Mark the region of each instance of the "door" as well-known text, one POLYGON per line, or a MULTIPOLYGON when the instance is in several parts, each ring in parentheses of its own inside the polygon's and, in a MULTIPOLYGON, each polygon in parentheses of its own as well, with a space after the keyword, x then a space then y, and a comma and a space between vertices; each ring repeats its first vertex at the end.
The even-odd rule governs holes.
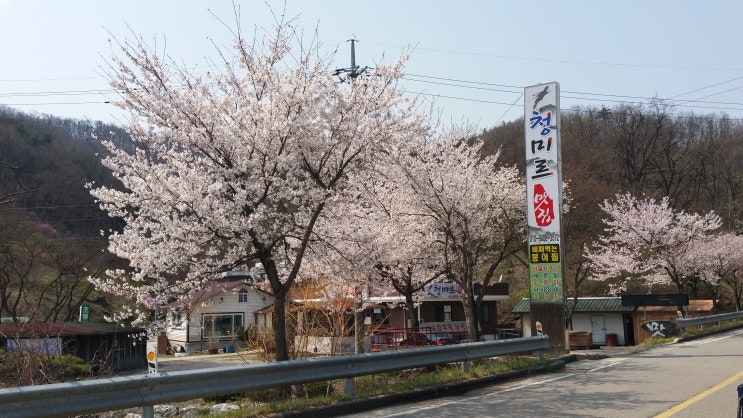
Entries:
POLYGON ((601 316, 591 316, 591 330, 594 344, 606 344, 606 333, 605 318, 602 314, 601 316))

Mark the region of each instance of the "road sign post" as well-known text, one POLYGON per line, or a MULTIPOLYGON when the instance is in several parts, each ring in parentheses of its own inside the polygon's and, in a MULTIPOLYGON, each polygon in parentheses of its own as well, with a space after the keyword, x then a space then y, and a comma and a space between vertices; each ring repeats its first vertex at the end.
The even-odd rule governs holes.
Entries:
POLYGON ((157 373, 158 369, 157 360, 157 350, 155 346, 148 343, 147 346, 147 355, 148 373, 157 373))

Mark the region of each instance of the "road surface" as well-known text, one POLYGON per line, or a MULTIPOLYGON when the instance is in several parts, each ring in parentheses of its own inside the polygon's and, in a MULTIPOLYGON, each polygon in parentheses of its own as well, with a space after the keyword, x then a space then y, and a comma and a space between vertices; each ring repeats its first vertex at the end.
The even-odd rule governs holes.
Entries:
POLYGON ((702 417, 706 418, 734 417, 737 403, 736 387, 743 382, 743 329, 700 339, 639 351, 615 350, 611 357, 598 360, 584 360, 567 364, 564 370, 491 386, 471 391, 464 395, 411 403, 392 405, 377 410, 360 412, 349 416, 354 417, 557 417, 702 417))

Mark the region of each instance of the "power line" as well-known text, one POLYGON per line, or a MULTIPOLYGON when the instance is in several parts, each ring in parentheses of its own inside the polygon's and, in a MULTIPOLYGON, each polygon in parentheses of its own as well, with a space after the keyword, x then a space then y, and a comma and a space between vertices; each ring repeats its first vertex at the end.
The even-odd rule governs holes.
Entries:
POLYGON ((0 106, 35 106, 56 105, 74 105, 97 104, 111 104, 111 101, 86 101, 84 102, 47 102, 25 103, 0 103, 0 106))
MULTIPOLYGON (((707 101, 701 100, 743 88, 743 86, 734 87, 729 89, 694 99, 683 100, 675 98, 743 79, 743 76, 731 79, 666 98, 635 96, 579 91, 572 91, 564 90, 563 93, 568 93, 562 98, 584 101, 596 101, 623 104, 633 104, 639 101, 651 102, 657 100, 670 103, 673 107, 693 108, 698 109, 739 111, 743 110, 743 103, 707 101)), ((524 87, 505 84, 475 81, 419 74, 408 74, 402 79, 410 81, 464 89, 521 95, 524 87)), ((112 89, 93 89, 89 90, 69 90, 53 91, 0 93, 0 98, 21 97, 45 97, 120 94, 120 91, 112 89)), ((0 105, 11 106, 82 105, 101 104, 111 104, 110 100, 90 100, 86 101, 56 101, 24 103, 5 103, 0 105)), ((502 105, 509 106, 509 110, 517 104, 518 100, 506 103, 501 101, 470 98, 426 92, 418 94, 456 100, 464 100, 478 103, 502 105)), ((38 80, 62 80, 95 78, 97 77, 80 77, 76 78, 40 79, 38 80)), ((581 64, 589 64, 592 62, 574 61, 564 61, 581 64)), ((442 52, 457 53, 454 51, 440 51, 442 52)))
POLYGON ((78 95, 101 94, 119 93, 119 90, 109 89, 93 89, 89 90, 74 90, 52 91, 30 92, 22 92, 0 93, 0 97, 34 97, 57 96, 78 95))
MULTIPOLYGON (((523 87, 482 82, 478 82, 440 77, 417 75, 411 74, 402 78, 407 80, 433 84, 486 91, 491 91, 522 94, 522 91, 516 91, 497 89, 482 86, 493 86, 514 88, 523 90, 523 87), (408 76, 417 77, 421 77, 438 80, 444 80, 448 82, 440 82, 425 80, 419 80, 408 76), (454 84, 449 82, 473 84, 473 85, 454 84)), ((584 92, 564 90, 560 93, 578 94, 582 95, 621 98, 650 101, 654 100, 673 101, 688 103, 716 104, 738 106, 743 106, 743 103, 729 102, 715 102, 703 101, 699 99, 691 100, 651 97, 621 95, 601 93, 584 92)), ((704 98, 742 88, 743 86, 740 86, 703 97, 704 98)), ((621 103, 633 103, 633 101, 605 100, 607 101, 621 103)), ((563 96, 563 97, 586 100, 597 100, 570 96, 563 96)), ((706 89, 713 86, 708 86, 697 90, 706 89)), ((714 86, 725 83, 716 83, 714 86)), ((731 110, 743 110, 735 108, 731 110)))
POLYGON ((707 86, 699 88, 693 90, 678 94, 674 96, 669 97, 669 99, 671 99, 688 94, 694 93, 699 91, 704 90, 724 84, 743 79, 743 77, 737 77, 732 79, 717 83, 707 86))
POLYGON ((96 79, 100 79, 102 76, 82 76, 80 77, 71 77, 51 78, 29 79, 0 79, 0 82, 29 82, 50 81, 62 81, 73 80, 96 79))
MULTIPOLYGON (((458 100, 480 103, 514 106, 515 105, 522 108, 523 104, 515 104, 518 100, 518 99, 513 103, 503 102, 490 100, 478 99, 454 96, 423 92, 417 92, 411 91, 411 93, 439 98, 458 100)), ((667 117, 674 119, 694 119, 694 118, 710 120, 722 120, 743 122, 743 118, 715 117, 690 116, 678 115, 668 115, 667 117)), ((564 112, 585 113, 595 112, 595 110, 587 109, 576 109, 564 108, 566 109, 560 109, 564 112)), ((743 110, 743 109, 718 108, 716 109, 735 110, 743 110)), ((636 102, 617 102, 622 103, 631 104, 636 102)), ((692 108, 698 108, 698 106, 686 106, 692 108)), ((709 107, 711 109, 715 109, 715 108, 709 107)))
MULTIPOLYGON (((742 72, 743 68, 731 67, 713 67, 691 66, 658 65, 652 64, 640 64, 594 61, 555 59, 513 56, 473 52, 448 50, 427 48, 422 48, 417 46, 412 49, 423 51, 442 53, 457 55, 464 55, 513 60, 543 62, 566 64, 594 65, 639 68, 668 69, 691 70, 722 71, 731 71, 742 72)), ((371 42, 366 41, 364 42, 373 45, 393 47, 405 49, 411 47, 407 46, 371 42)))
MULTIPOLYGON (((454 87, 478 90, 520 94, 524 87, 504 84, 474 81, 451 78, 417 74, 409 74, 402 78, 411 81, 454 87), (518 91, 507 90, 491 87, 501 87, 511 89, 518 89, 518 91), (442 80, 437 82, 429 80, 442 80)), ((120 94, 120 90, 108 89, 95 89, 91 90, 72 90, 29 92, 0 93, 0 97, 41 97, 96 94, 120 94)), ((714 102, 702 101, 701 99, 743 88, 743 86, 733 88, 692 100, 674 100, 673 98, 743 79, 743 77, 736 78, 662 99, 668 101, 672 100, 684 103, 694 103, 743 106, 743 103, 727 102, 714 102)), ((563 93, 605 97, 621 98, 651 101, 659 98, 651 97, 635 96, 564 90, 563 93)), ((81 104, 107 104, 111 101, 87 101, 83 102, 47 102, 25 103, 9 103, 5 105, 13 106, 36 105, 81 104)), ((625 101, 614 101, 618 103, 632 103, 625 101)), ((580 99, 584 98, 567 96, 569 98, 580 99)), ((735 107, 729 110, 743 110, 735 107)))

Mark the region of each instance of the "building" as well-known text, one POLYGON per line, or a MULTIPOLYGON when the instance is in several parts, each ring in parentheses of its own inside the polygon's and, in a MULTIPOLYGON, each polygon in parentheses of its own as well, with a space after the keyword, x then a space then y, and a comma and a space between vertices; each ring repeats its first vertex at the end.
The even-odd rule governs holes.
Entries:
POLYGON ((147 335, 144 328, 124 327, 114 323, 76 322, 26 322, 24 323, 5 323, 0 325, 0 345, 7 351, 23 350, 27 352, 31 351, 48 355, 70 354, 83 359, 87 363, 102 369, 107 369, 116 372, 135 369, 146 368, 146 351, 147 335))
MULTIPOLYGON (((634 345, 632 317, 635 308, 622 306, 622 297, 586 297, 577 299, 569 330, 590 333, 592 339, 589 345, 607 345, 607 343, 617 345, 634 345), (608 342, 606 336, 610 337, 608 342)), ((530 302, 529 298, 523 298, 511 312, 520 315, 521 321, 522 336, 532 336, 532 322, 530 308, 530 302)), ((573 299, 567 299, 568 307, 572 307, 573 299)), ((579 346, 587 346, 582 342, 579 346)))
POLYGON ((227 275, 220 281, 182 301, 176 302, 166 306, 167 312, 165 333, 171 349, 176 352, 191 352, 206 351, 210 349, 224 349, 242 341, 242 333, 244 329, 259 325, 261 318, 260 313, 273 304, 273 297, 267 293, 256 288, 251 275, 245 271, 236 271, 227 275))
MULTIPOLYGON (((254 326, 258 329, 272 329, 273 297, 267 293, 256 289, 248 272, 233 272, 218 282, 186 299, 167 306, 166 333, 168 344, 175 353, 203 351, 213 348, 223 349, 231 343, 231 338, 242 329, 254 326)), ((292 311, 288 318, 295 330, 295 343, 298 349, 328 354, 354 352, 354 298, 352 294, 330 297, 317 288, 292 289, 287 307, 292 311)), ((434 283, 426 287, 425 292, 415 297, 415 314, 421 326, 414 332, 435 333, 454 333, 464 337, 467 331, 460 289, 453 283, 434 283)), ((402 340, 412 331, 406 321, 406 306, 403 295, 369 296, 363 299, 365 346, 370 349, 374 333, 394 333, 394 340, 402 340)), ((497 300, 508 300, 508 283, 498 283, 486 288, 479 319, 481 336, 485 339, 495 339, 497 319, 497 300)))
MULTIPOLYGON (((583 343, 571 344, 573 346, 635 345, 641 343, 651 336, 643 326, 645 322, 660 321, 675 321, 680 317, 706 316, 712 313, 713 300, 689 300, 687 306, 680 311, 678 306, 623 306, 622 297, 583 297, 578 299, 568 328, 571 332, 571 339, 584 337, 590 335, 590 344, 583 343)), ((520 316, 522 336, 532 336, 532 323, 529 299, 523 298, 511 312, 520 316)), ((573 299, 566 300, 568 308, 573 307, 573 299)))
POLYGON ((679 311, 677 306, 643 306, 636 309, 633 315, 633 333, 635 337, 635 343, 639 344, 652 337, 642 326, 643 323, 657 321, 666 321, 675 322, 679 317, 690 318, 709 315, 713 314, 714 306, 713 300, 688 300, 688 306, 679 311))

